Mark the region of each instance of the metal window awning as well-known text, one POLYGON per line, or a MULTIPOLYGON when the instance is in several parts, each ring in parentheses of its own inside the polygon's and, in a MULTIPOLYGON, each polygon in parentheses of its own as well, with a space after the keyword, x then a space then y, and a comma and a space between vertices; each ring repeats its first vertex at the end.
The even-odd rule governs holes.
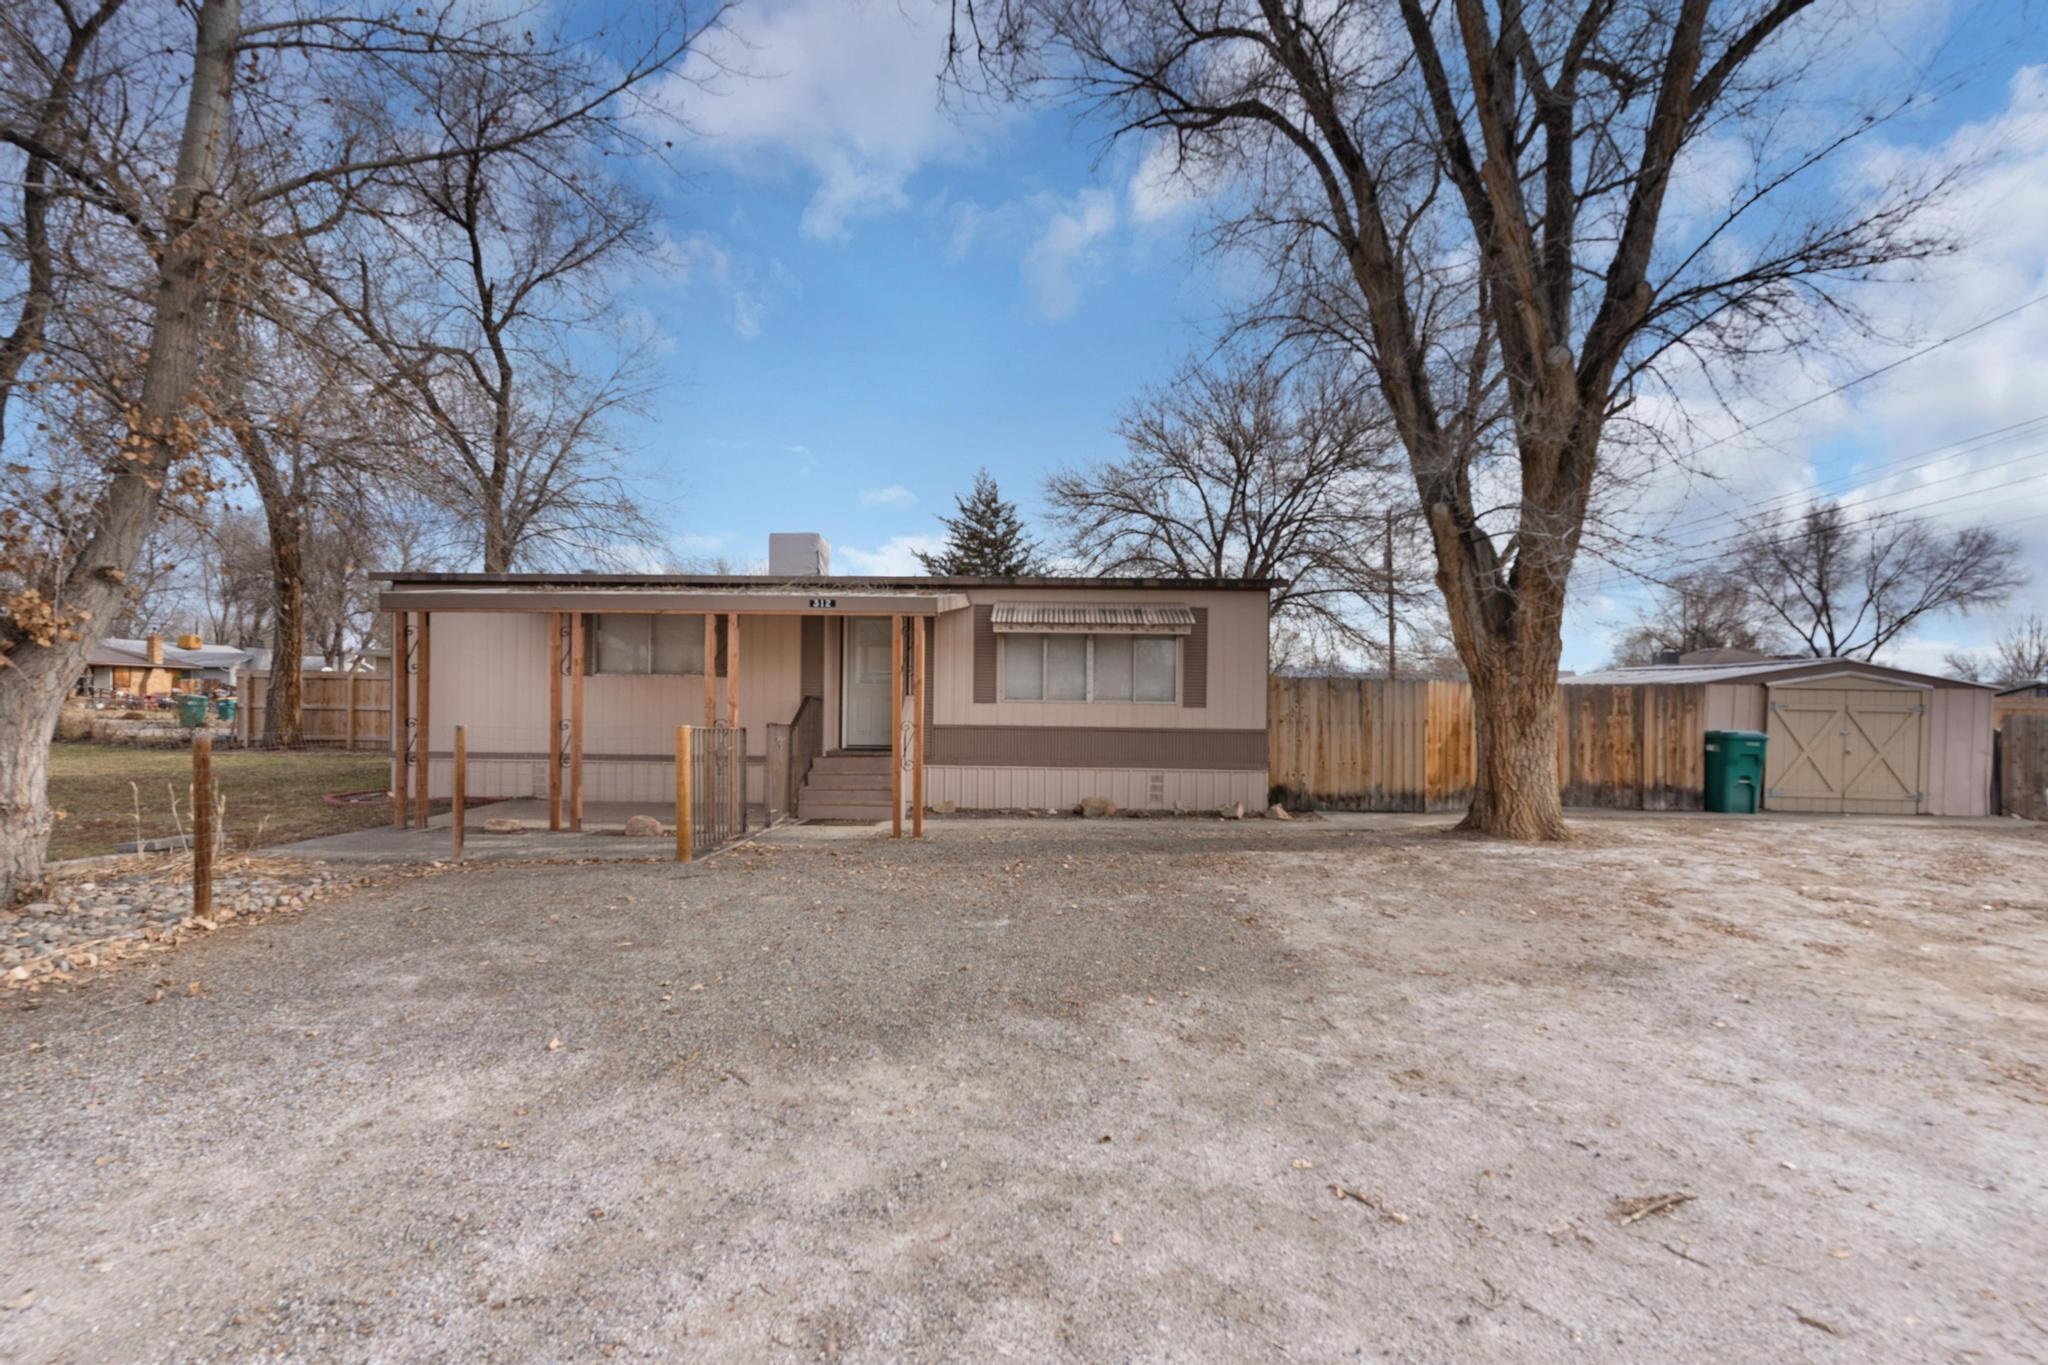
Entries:
POLYGON ((1189 635, 1196 623, 1192 609, 1184 604, 1158 604, 1134 605, 1054 603, 997 603, 992 607, 991 624, 996 633, 1113 633, 1189 635))

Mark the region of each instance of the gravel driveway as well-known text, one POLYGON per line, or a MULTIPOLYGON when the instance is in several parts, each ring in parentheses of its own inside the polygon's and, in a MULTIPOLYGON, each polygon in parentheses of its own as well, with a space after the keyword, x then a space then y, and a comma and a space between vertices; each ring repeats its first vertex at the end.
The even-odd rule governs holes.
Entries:
POLYGON ((11 1360, 304 1359, 1188 1360, 1390 1358, 2037 1359, 2048 1341, 2048 828, 1907 821, 1584 820, 1574 845, 1539 849, 1469 841, 1426 821, 1372 818, 1294 823, 945 821, 923 846, 850 838, 737 851, 700 865, 489 866, 392 882, 36 996, 0 995, 0 1357, 11 1360))

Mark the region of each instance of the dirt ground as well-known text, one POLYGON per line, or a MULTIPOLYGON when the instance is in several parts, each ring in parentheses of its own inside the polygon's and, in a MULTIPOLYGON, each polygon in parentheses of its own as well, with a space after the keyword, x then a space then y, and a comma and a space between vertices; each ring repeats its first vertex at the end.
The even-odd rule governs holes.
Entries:
POLYGON ((2048 827, 1901 821, 1626 818, 1585 820, 1570 847, 1489 845, 1398 817, 1296 823, 940 821, 921 847, 854 836, 734 852, 699 865, 487 866, 397 881, 40 997, 0 997, 0 1358, 21 1361, 291 1359, 1191 1360, 1480 1359, 2029 1360, 2048 1349, 2048 827), (1695 1195, 1625 1222, 1649 1196, 1695 1195))

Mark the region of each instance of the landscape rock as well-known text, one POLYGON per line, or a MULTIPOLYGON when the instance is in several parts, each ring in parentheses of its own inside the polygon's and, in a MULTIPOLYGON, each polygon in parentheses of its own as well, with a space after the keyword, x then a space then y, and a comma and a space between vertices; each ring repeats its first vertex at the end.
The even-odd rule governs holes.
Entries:
POLYGON ((1091 796, 1083 799, 1078 808, 1079 814, 1085 818, 1104 818, 1115 814, 1117 808, 1109 798, 1101 796, 1091 796))
POLYGON ((1243 807, 1241 803, 1229 803, 1219 808, 1218 813, 1219 817, 1226 820, 1239 820, 1243 818, 1243 807))
POLYGON ((660 821, 649 815, 636 815, 629 818, 624 827, 624 834, 628 837, 645 838, 660 837, 665 831, 660 821))
POLYGON ((942 815, 950 815, 956 813, 958 809, 957 801, 947 800, 936 803, 930 807, 932 813, 942 815))
POLYGON ((511 834, 518 833, 522 826, 519 820, 507 818, 495 817, 484 820, 482 828, 484 832, 494 834, 511 834))
POLYGON ((1267 813, 1268 818, 1285 821, 1292 820, 1293 816, 1288 812, 1284 806, 1278 803, 1273 803, 1267 813))

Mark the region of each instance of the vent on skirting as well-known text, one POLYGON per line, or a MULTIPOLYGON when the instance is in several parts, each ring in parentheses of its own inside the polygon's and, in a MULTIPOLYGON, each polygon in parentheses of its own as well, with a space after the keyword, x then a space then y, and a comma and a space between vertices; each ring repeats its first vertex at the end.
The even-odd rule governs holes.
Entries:
POLYGON ((1163 772, 1154 772, 1149 775, 1148 788, 1148 809, 1162 809, 1165 802, 1165 780, 1163 772))

